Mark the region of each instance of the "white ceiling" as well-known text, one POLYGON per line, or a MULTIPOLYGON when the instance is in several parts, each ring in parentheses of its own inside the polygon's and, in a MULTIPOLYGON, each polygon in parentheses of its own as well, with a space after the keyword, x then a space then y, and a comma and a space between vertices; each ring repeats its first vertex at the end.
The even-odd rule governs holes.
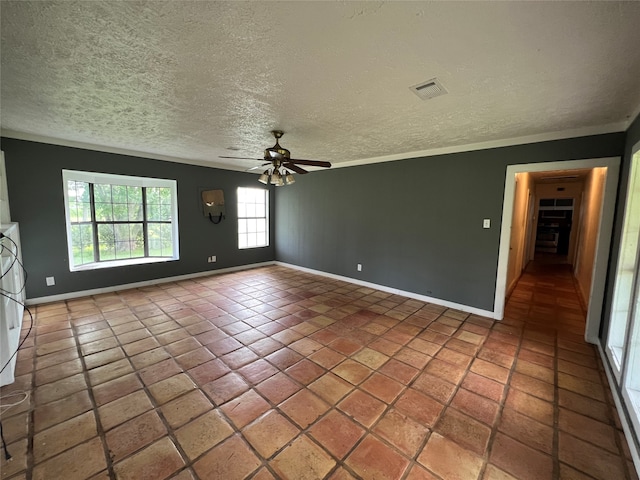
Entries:
POLYGON ((538 139, 623 130, 638 111, 640 98, 640 2, 223 2, 1 1, 1 126, 5 135, 20 138, 48 139, 54 143, 90 146, 109 151, 130 151, 149 156, 243 170, 257 164, 253 161, 221 160, 218 155, 261 157, 263 149, 274 143, 269 131, 277 128, 287 132, 280 143, 296 158, 330 160, 335 166, 415 156, 419 153, 538 139), (424 102, 407 88, 437 76, 449 94, 424 102))

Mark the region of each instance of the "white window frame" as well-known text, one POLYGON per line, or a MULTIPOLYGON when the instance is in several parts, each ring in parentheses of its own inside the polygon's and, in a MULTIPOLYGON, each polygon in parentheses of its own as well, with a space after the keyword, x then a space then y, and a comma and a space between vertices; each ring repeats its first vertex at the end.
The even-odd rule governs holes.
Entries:
MULTIPOLYGON (((177 184, 176 180, 143 177, 71 170, 62 170, 65 216, 65 221, 67 237, 69 268, 72 272, 141 264, 156 263, 179 260, 179 239, 177 193, 177 184), (143 257, 95 262, 78 265, 74 265, 71 223, 69 208, 68 181, 77 181, 90 183, 118 185, 141 187, 158 187, 171 189, 171 217, 172 251, 170 256, 158 257, 143 257)), ((99 248, 95 244, 93 248, 99 248)))
POLYGON ((238 216, 237 227, 238 249, 244 249, 261 248, 269 246, 269 193, 268 189, 251 187, 237 187, 237 198, 238 216), (249 215, 247 212, 247 204, 243 205, 240 199, 242 198, 241 190, 250 190, 254 193, 259 192, 264 195, 264 215, 249 215), (264 243, 259 242, 249 243, 249 234, 254 232, 248 231, 250 220, 264 220, 265 227, 264 234, 264 243), (243 236, 245 236, 246 241, 243 241, 243 236))
POLYGON ((623 370, 631 323, 634 292, 638 291, 633 287, 637 281, 637 273, 639 261, 640 235, 640 223, 637 217, 640 206, 640 194, 638 190, 640 186, 640 142, 632 151, 630 169, 627 188, 627 196, 625 200, 623 225, 612 302, 606 352, 612 367, 617 382, 621 384, 623 370))
POLYGON ((615 281, 611 315, 608 334, 606 351, 616 380, 619 385, 634 430, 640 433, 640 224, 637 217, 640 206, 640 141, 632 149, 631 160, 620 249, 615 281))

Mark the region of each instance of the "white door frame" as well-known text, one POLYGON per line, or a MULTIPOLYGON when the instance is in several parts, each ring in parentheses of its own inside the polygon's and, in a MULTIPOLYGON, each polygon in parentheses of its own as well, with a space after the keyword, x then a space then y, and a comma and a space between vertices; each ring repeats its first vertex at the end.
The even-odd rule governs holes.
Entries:
POLYGON ((607 171, 602 206, 594 263, 585 332, 585 338, 588 343, 598 343, 602 307, 604 298, 604 291, 615 208, 615 203, 619 176, 620 156, 603 158, 511 165, 507 166, 505 184, 496 286, 496 290, 494 302, 494 319, 502 320, 504 315, 510 235, 514 202, 515 186, 515 174, 523 172, 535 172, 606 167, 607 171))

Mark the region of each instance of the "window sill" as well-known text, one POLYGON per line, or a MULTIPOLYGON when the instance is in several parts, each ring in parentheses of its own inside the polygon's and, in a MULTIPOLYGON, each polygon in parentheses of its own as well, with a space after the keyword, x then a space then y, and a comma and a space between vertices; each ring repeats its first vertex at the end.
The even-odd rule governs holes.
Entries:
POLYGON ((135 265, 141 265, 155 263, 161 263, 178 260, 180 258, 168 257, 147 257, 145 258, 141 258, 121 260, 109 261, 81 265, 70 267, 70 272, 87 271, 108 268, 132 266, 135 265))

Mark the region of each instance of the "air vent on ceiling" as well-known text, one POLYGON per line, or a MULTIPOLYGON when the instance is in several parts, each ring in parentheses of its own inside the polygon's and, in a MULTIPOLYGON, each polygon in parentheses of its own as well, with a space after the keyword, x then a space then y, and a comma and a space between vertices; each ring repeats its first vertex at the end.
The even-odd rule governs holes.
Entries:
POLYGON ((426 100, 449 93, 447 91, 437 79, 438 78, 435 78, 411 87, 410 88, 417 96, 424 100, 426 100))

